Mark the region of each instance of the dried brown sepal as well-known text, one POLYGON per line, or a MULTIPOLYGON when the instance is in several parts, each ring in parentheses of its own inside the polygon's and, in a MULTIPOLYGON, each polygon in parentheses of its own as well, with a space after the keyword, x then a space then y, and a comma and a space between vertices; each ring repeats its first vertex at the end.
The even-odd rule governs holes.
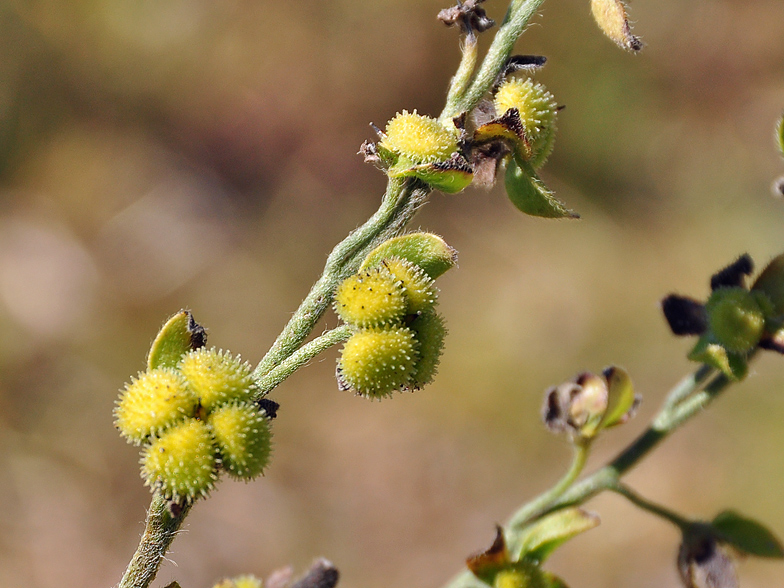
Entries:
POLYGON ((490 142, 501 141, 507 141, 520 155, 524 159, 530 159, 532 152, 532 148, 530 140, 526 136, 523 124, 519 112, 517 108, 510 108, 501 116, 479 126, 474 133, 473 139, 473 143, 478 145, 490 142))
POLYGON ((470 158, 470 163, 474 170, 474 176, 473 185, 488 189, 494 185, 504 158, 511 153, 511 149, 507 142, 501 141, 493 141, 484 144, 478 145, 471 151, 470 158))
POLYGON ((468 35, 472 35, 474 31, 481 33, 491 28, 495 25, 494 21, 488 17, 485 10, 478 5, 486 0, 466 0, 464 3, 458 0, 457 5, 440 11, 437 18, 443 22, 446 26, 460 26, 462 32, 468 35))
POLYGON ((469 570, 480 579, 491 578, 495 573, 509 564, 510 560, 509 553, 501 526, 496 526, 496 534, 492 545, 486 550, 472 555, 467 558, 466 563, 469 570))
POLYGON ((780 354, 784 355, 784 330, 781 330, 776 333, 764 336, 760 341, 758 346, 762 349, 776 352, 780 354))
POLYGON ((673 333, 678 336, 691 335, 701 335, 708 329, 708 320, 707 313, 703 304, 691 298, 674 294, 671 294, 662 300, 661 306, 666 319, 673 333))
POLYGON ((493 85, 493 91, 497 90, 506 77, 518 71, 523 71, 530 74, 541 68, 545 65, 547 58, 543 56, 529 55, 513 55, 508 59, 506 64, 502 70, 498 75, 493 85))
POLYGON ((292 584, 290 588, 333 588, 337 585, 339 578, 339 571, 331 562, 324 558, 320 558, 313 563, 307 573, 292 584))
POLYGON ((265 398, 260 398, 256 403, 260 410, 263 410, 269 419, 275 419, 277 416, 277 412, 280 407, 279 403, 269 399, 265 398))
POLYGON ((686 588, 738 588, 739 585, 733 562, 723 544, 718 543, 710 531, 695 527, 684 539, 679 550, 677 565, 683 583, 686 588))
POLYGON ((730 288, 735 287, 746 288, 745 277, 751 275, 754 270, 754 264, 752 259, 749 254, 743 254, 735 261, 729 265, 715 273, 711 278, 710 285, 712 291, 722 288, 730 288))

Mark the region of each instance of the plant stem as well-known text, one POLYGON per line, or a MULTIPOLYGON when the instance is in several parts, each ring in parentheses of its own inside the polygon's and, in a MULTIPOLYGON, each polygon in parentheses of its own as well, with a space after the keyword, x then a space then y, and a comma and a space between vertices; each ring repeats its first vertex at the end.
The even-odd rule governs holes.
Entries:
MULTIPOLYGON (((512 515, 506 526, 507 532, 507 543, 511 546, 513 537, 517 536, 525 527, 528 523, 535 519, 568 489, 572 485, 584 468, 590 451, 590 442, 583 442, 574 444, 574 451, 572 463, 566 474, 550 489, 540 495, 532 501, 525 505, 512 515)), ((510 552, 515 552, 510 546, 510 552)))
POLYGON ((318 321, 331 304, 334 291, 340 282, 356 271, 364 257, 375 245, 401 232, 426 199, 431 189, 419 182, 402 179, 390 179, 380 207, 368 221, 350 234, 334 248, 328 258, 322 275, 310 291, 254 372, 254 378, 260 379, 297 350, 312 331, 318 321))
POLYGON ((635 492, 629 486, 618 482, 606 489, 618 493, 640 508, 652 514, 670 522, 682 530, 689 528, 692 524, 692 522, 678 514, 662 506, 645 499, 635 492))
POLYGON ((263 397, 298 369, 325 350, 348 339, 352 332, 351 328, 345 324, 325 333, 304 345, 266 374, 256 381, 259 388, 258 397, 263 397))
POLYGON ((513 0, 501 25, 495 36, 479 70, 465 93, 452 103, 448 102, 440 117, 441 120, 446 120, 459 114, 473 109, 490 89, 510 57, 515 43, 526 27, 530 19, 545 0, 513 0))
POLYGON ((462 49, 462 57, 455 76, 452 78, 447 96, 445 107, 439 120, 444 124, 450 117, 450 113, 455 112, 456 105, 464 95, 476 67, 478 52, 478 41, 475 34, 472 32, 466 36, 464 45, 462 49))
POLYGON ((127 568, 117 588, 147 588, 153 580, 170 545, 190 509, 190 505, 183 507, 179 513, 175 516, 170 512, 168 502, 157 492, 153 497, 147 516, 144 533, 137 549, 127 568))

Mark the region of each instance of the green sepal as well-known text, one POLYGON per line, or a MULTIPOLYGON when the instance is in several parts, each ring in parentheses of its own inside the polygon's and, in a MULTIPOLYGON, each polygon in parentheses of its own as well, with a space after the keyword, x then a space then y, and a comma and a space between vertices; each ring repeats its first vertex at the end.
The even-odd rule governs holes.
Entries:
POLYGON ((771 312, 775 315, 784 315, 784 253, 774 258, 765 268, 758 277, 751 288, 752 292, 761 292, 765 294, 772 306, 771 312))
POLYGON ((553 193, 542 181, 537 175, 530 163, 514 158, 508 162, 505 178, 507 195, 517 209, 529 215, 547 218, 579 218, 579 214, 566 208, 560 201, 555 198, 553 193))
POLYGON ((542 571, 542 578, 544 581, 544 588, 569 588, 567 584, 560 578, 551 573, 546 571, 542 571))
POLYGON ((744 379, 748 372, 748 362, 746 356, 740 354, 729 352, 722 346, 716 342, 711 333, 706 333, 700 337, 696 345, 688 355, 688 359, 694 361, 703 363, 720 371, 730 379, 738 381, 744 379))
POLYGON ((450 160, 413 165, 408 159, 402 156, 398 159, 397 163, 388 170, 389 177, 416 177, 434 188, 446 193, 457 193, 470 185, 473 179, 473 170, 463 157, 456 153, 450 160))
POLYGON ((772 532, 759 522, 742 516, 734 511, 728 510, 717 515, 711 522, 712 527, 718 532, 722 540, 746 554, 760 557, 773 558, 784 558, 784 548, 779 540, 772 532))
POLYGON ((546 516, 529 526, 521 532, 519 544, 520 546, 518 555, 520 559, 524 559, 540 564, 556 549, 563 543, 579 534, 594 528, 600 524, 599 516, 575 507, 561 510, 546 516))
POLYGON ((190 311, 182 310, 169 318, 160 330, 152 344, 148 355, 147 364, 149 370, 164 367, 175 368, 184 354, 204 346, 206 342, 206 334, 204 328, 196 323, 190 311))
POLYGON ((440 237, 432 233, 416 232, 399 236, 386 241, 371 251, 362 263, 359 271, 379 265, 385 259, 396 257, 410 262, 421 268, 431 279, 435 279, 457 264, 457 252, 452 248, 440 237))
POLYGON ((396 164, 398 160, 398 154, 386 148, 381 142, 375 143, 376 153, 380 160, 383 166, 388 168, 396 164))
POLYGON ((622 368, 614 366, 606 369, 603 374, 607 381, 608 396, 607 407, 601 424, 602 428, 606 428, 625 423, 633 416, 636 406, 640 401, 640 397, 636 394, 629 374, 622 368))

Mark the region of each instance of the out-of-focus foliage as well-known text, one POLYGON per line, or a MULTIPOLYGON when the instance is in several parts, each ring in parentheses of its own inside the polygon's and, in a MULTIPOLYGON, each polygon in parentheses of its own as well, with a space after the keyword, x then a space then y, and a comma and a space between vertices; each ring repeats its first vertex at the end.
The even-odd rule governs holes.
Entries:
MULTIPOLYGON (((137 454, 112 428, 112 407, 118 388, 143 367, 150 342, 164 319, 185 306, 209 329, 209 343, 258 361, 318 274, 330 248, 376 209, 386 178, 354 154, 374 123, 381 124, 403 108, 437 116, 459 57, 455 33, 434 19, 443 4, 432 0, 324 1, 160 0, 155 2, 10 0, 0 5, 0 485, 0 586, 114 585, 135 547, 149 496, 138 476, 137 454)), ((271 396, 280 402, 274 461, 263 479, 248 485, 227 481, 193 513, 159 580, 197 587, 244 571, 262 576, 288 563, 301 568, 319 554, 338 564, 344 587, 439 586, 492 536, 493 524, 559 476, 569 449, 548 435, 537 419, 544 389, 581 370, 622 364, 646 399, 636 420, 597 443, 597 461, 639 431, 667 388, 692 366, 685 358, 689 342, 672 338, 656 304, 669 291, 707 295, 710 272, 746 250, 762 265, 782 249, 783 203, 769 197, 769 184, 782 170, 771 132, 784 104, 784 4, 778 0, 635 0, 630 13, 647 47, 636 57, 620 51, 597 31, 585 0, 550 0, 518 46, 521 52, 548 55, 548 66, 536 75, 567 108, 559 114, 558 142, 542 179, 583 216, 580 222, 556 223, 521 217, 498 189, 435 197, 415 221, 460 250, 460 269, 440 278, 440 307, 451 327, 438 377, 428 389, 378 404, 337 392, 334 381, 336 351, 292 378, 271 396)), ((751 377, 633 473, 631 483, 659 501, 702 517, 730 506, 782 532, 784 377, 778 357, 760 357, 751 377)), ((675 585, 676 532, 611 496, 598 500, 604 524, 552 556, 549 569, 581 588, 675 585)), ((782 567, 750 560, 741 572, 746 587, 784 585, 782 567)), ((499 21, 504 3, 490 0, 483 6, 499 21)))

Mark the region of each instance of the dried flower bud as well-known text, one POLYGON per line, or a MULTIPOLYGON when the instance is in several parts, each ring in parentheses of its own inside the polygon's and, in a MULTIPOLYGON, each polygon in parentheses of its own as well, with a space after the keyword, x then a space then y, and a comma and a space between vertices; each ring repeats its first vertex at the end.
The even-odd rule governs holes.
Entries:
POLYGON ((685 533, 679 551, 677 565, 685 588, 738 588, 739 584, 733 563, 725 546, 717 541, 709 525, 694 524, 685 533))
POLYGON ((604 34, 608 37, 620 47, 629 51, 635 52, 641 50, 643 45, 640 39, 632 34, 627 15, 625 4, 620 0, 591 0, 591 9, 595 20, 604 34))

